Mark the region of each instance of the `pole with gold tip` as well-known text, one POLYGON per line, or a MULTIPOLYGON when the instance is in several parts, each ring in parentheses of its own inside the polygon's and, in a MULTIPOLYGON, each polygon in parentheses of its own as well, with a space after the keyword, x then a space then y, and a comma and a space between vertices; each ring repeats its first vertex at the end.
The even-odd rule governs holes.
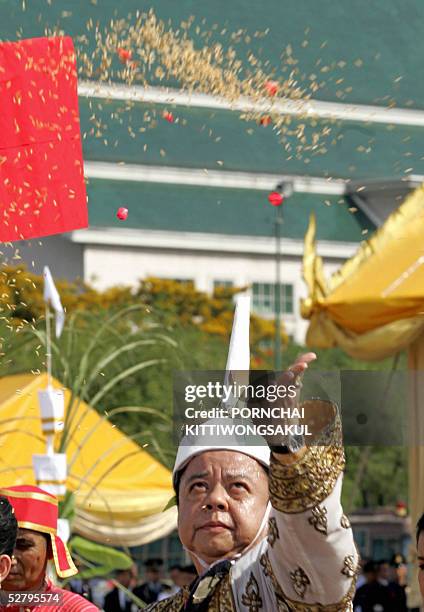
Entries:
MULTIPOLYGON (((62 389, 54 388, 52 382, 52 351, 51 328, 51 318, 50 305, 55 312, 55 334, 58 338, 62 332, 64 321, 64 313, 59 294, 55 286, 49 268, 45 265, 44 272, 44 294, 46 318, 46 353, 47 387, 38 392, 39 407, 43 434, 46 436, 46 454, 33 454, 33 465, 36 481, 38 486, 62 500, 66 493, 67 467, 66 453, 54 453, 54 439, 56 434, 64 430, 64 394, 62 389)), ((66 529, 68 525, 62 525, 66 529)))

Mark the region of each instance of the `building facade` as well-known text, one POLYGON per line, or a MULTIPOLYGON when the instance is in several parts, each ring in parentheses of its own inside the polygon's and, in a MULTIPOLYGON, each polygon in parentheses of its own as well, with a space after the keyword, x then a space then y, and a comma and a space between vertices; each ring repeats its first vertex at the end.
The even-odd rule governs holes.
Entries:
MULTIPOLYGON (((119 18, 133 23, 140 3, 126 0, 118 7, 109 0, 88 2, 31 3, 21 8, 10 0, 0 5, 4 39, 39 36, 54 31, 73 36, 80 65, 79 99, 90 222, 89 229, 15 245, 29 268, 39 273, 47 263, 55 277, 80 278, 101 289, 118 284, 130 285, 147 276, 191 280, 200 290, 211 291, 219 283, 249 288, 257 314, 273 317, 275 297, 280 290, 285 329, 298 343, 303 341, 307 323, 300 318, 299 304, 306 291, 302 278, 303 241, 311 213, 317 217, 318 248, 328 275, 335 271, 402 201, 406 194, 423 180, 424 166, 421 138, 424 127, 424 104, 411 57, 419 57, 420 36, 413 30, 424 10, 418 0, 412 2, 417 19, 402 20, 403 7, 395 0, 386 0, 382 9, 364 4, 363 12, 346 0, 336 5, 327 0, 331 19, 322 19, 322 9, 315 1, 249 3, 249 11, 241 1, 205 3, 186 0, 171 4, 154 0, 146 6, 175 31, 182 21, 193 18, 193 47, 221 45, 239 54, 242 69, 248 71, 247 57, 260 57, 265 82, 268 73, 278 84, 293 78, 305 92, 297 104, 281 95, 272 100, 252 99, 229 100, 204 91, 189 91, 169 76, 159 80, 153 71, 149 82, 126 83, 124 78, 89 75, 83 70, 83 53, 95 54, 100 32, 115 32, 119 18), (275 211, 266 198, 279 183, 292 185, 293 193, 283 204, 281 256, 281 287, 276 289, 275 211), (288 129, 261 119, 269 113, 286 117, 288 129), (127 221, 118 221, 115 213, 121 205, 129 209, 127 221), (391 46, 380 36, 384 29, 391 46), (282 32, 279 23, 291 25, 282 32)), ((136 58, 141 50, 133 47, 130 51, 136 58)), ((111 64, 119 66, 118 55, 111 64)))

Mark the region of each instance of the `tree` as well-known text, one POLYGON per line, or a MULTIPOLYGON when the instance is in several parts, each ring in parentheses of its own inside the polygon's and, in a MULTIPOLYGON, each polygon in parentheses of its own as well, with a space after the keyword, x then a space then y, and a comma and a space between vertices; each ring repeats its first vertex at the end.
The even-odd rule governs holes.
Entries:
MULTIPOLYGON (((247 288, 216 288, 212 296, 194 288, 193 282, 188 282, 150 277, 139 281, 137 287, 119 286, 100 291, 85 283, 55 280, 65 311, 70 314, 76 311, 95 312, 105 312, 125 306, 138 304, 140 309, 135 320, 136 325, 144 319, 154 319, 156 323, 169 328, 185 330, 196 329, 211 337, 215 337, 227 341, 231 332, 234 308, 233 297, 247 288)), ((45 306, 43 298, 43 278, 28 271, 24 265, 14 267, 6 266, 0 273, 0 318, 19 332, 28 324, 35 326, 40 324, 44 318, 45 306)), ((275 333, 274 322, 251 314, 251 341, 253 361, 259 365, 271 354, 269 347, 273 341, 275 333)), ((283 329, 282 342, 287 343, 288 339, 283 329)), ((224 367, 221 362, 214 367, 224 367)))

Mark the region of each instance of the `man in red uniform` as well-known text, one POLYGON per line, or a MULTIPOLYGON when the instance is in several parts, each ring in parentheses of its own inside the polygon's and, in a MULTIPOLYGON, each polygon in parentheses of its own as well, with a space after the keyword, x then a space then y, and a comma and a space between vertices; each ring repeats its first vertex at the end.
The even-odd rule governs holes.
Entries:
POLYGON ((17 486, 0 490, 0 494, 8 498, 13 507, 18 524, 18 532, 11 571, 2 585, 4 592, 2 598, 11 612, 30 610, 48 610, 60 612, 93 612, 98 608, 82 597, 53 585, 46 577, 47 560, 53 559, 57 575, 61 578, 66 578, 76 574, 77 570, 66 546, 57 534, 58 502, 56 497, 37 487, 31 486, 17 486))

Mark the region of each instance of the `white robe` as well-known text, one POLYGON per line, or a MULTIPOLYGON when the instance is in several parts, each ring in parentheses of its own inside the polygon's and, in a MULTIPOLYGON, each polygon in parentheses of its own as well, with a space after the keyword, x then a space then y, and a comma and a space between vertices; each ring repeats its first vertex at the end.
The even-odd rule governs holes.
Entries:
POLYGON ((307 510, 300 513, 287 514, 273 508, 271 512, 269 536, 238 560, 230 570, 230 580, 235 609, 239 612, 268 611, 304 611, 312 612, 324 610, 342 612, 352 610, 351 599, 347 594, 354 595, 354 580, 358 557, 349 523, 343 513, 340 501, 342 478, 341 473, 331 494, 317 505, 318 511, 307 510))

